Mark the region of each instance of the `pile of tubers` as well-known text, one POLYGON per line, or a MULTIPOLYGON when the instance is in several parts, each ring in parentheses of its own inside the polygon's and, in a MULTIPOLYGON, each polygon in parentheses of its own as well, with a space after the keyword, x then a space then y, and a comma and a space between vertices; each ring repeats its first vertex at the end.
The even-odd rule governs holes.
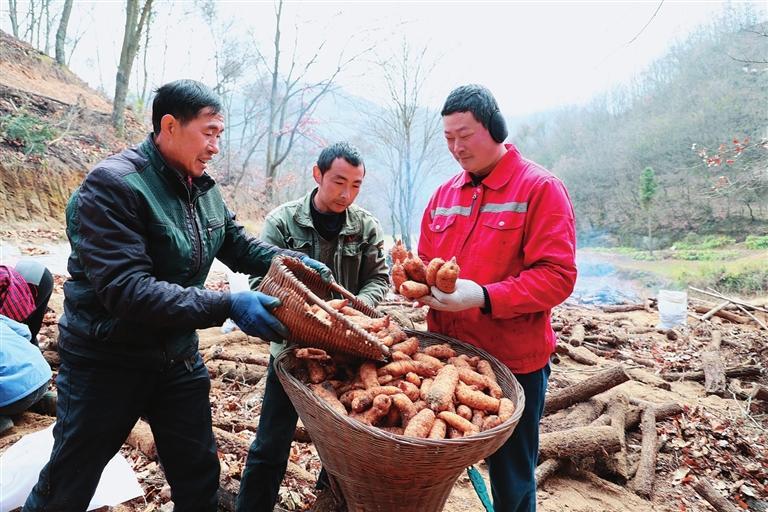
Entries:
POLYGON ((418 256, 414 256, 411 251, 407 250, 399 239, 390 251, 393 263, 391 271, 391 279, 395 293, 399 293, 408 299, 415 300, 430 294, 430 287, 434 286, 444 293, 454 293, 460 269, 456 261, 455 256, 447 262, 441 258, 433 258, 427 266, 418 256))
POLYGON ((349 319, 367 330, 373 335, 391 342, 391 363, 364 361, 339 354, 331 355, 320 349, 306 347, 293 350, 300 363, 294 371, 294 375, 310 387, 312 392, 340 414, 395 434, 418 438, 449 439, 464 437, 496 427, 511 417, 514 411, 514 403, 504 396, 489 362, 476 356, 459 355, 448 343, 421 347, 417 337, 409 337, 395 324, 382 319, 372 319, 336 300, 327 302, 349 319))

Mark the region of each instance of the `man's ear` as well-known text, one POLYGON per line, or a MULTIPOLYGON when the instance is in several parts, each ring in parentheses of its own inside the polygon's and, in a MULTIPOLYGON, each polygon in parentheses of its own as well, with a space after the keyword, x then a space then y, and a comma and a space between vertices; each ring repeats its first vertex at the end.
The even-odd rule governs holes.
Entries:
POLYGON ((162 116, 160 123, 161 133, 166 135, 166 137, 170 137, 176 130, 178 126, 178 121, 172 114, 166 114, 162 116))
POLYGON ((319 185, 321 184, 323 175, 322 174, 318 166, 314 164, 313 169, 313 177, 316 183, 319 185))

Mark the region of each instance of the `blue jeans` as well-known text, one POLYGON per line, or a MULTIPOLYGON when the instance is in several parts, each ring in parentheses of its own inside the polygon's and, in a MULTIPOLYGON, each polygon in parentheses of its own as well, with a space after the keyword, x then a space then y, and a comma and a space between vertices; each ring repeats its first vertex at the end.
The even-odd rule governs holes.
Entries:
MULTIPOLYGON (((236 507, 237 512, 271 512, 276 504, 280 486, 286 471, 291 445, 298 419, 298 415, 288 396, 285 392, 274 369, 274 358, 270 357, 265 390, 256 438, 250 447, 242 477, 236 507)), ((327 477, 323 469, 318 479, 318 489, 327 486, 327 477)))
POLYGON ((65 512, 85 512, 105 466, 118 451, 139 418, 144 416, 151 426, 160 461, 163 467, 177 512, 197 511, 216 512, 220 469, 211 423, 211 412, 209 399, 210 379, 199 353, 185 361, 180 361, 160 371, 126 368, 63 355, 58 377, 57 421, 53 431, 54 443, 50 459, 41 472, 38 481, 22 508, 26 512, 48 511, 65 512))
POLYGON ((548 380, 551 370, 549 364, 542 369, 526 374, 514 374, 523 388, 526 402, 523 414, 513 434, 501 448, 486 460, 488 464, 495 512, 532 512, 536 510, 536 490, 535 471, 538 460, 539 436, 539 423, 543 413, 544 403, 548 380))

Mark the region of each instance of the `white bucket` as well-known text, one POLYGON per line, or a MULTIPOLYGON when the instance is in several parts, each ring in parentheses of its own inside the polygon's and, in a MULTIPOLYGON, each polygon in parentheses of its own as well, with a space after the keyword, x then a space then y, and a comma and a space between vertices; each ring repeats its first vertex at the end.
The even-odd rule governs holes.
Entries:
POLYGON ((686 325, 687 319, 687 292, 682 291, 660 290, 657 297, 660 322, 658 328, 667 329, 680 325, 686 325))

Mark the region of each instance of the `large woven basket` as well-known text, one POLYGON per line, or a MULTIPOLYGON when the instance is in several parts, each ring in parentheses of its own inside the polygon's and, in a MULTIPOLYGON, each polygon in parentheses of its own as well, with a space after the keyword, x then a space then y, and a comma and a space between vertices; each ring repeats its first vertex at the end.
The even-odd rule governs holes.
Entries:
POLYGON ((457 439, 434 440, 408 437, 392 434, 341 415, 315 396, 308 387, 291 374, 298 363, 291 350, 283 351, 274 362, 277 375, 311 437, 326 470, 333 476, 341 490, 349 512, 373 511, 390 512, 436 512, 442 510, 456 480, 465 468, 494 453, 512 434, 522 414, 525 402, 522 388, 508 368, 484 351, 454 339, 428 332, 406 331, 409 336, 418 336, 422 347, 447 342, 457 353, 478 356, 489 361, 505 396, 511 399, 515 405, 515 412, 509 420, 494 428, 471 436, 457 439))
POLYGON ((341 352, 360 357, 376 360, 386 360, 390 353, 389 348, 369 333, 351 322, 324 302, 335 293, 349 300, 349 306, 371 317, 381 317, 379 313, 361 301, 336 282, 328 283, 323 281, 317 272, 309 268, 297 259, 284 256, 278 256, 273 259, 269 270, 259 286, 259 291, 281 299, 281 305, 272 311, 273 315, 281 321, 290 331, 289 341, 299 344, 323 349, 330 352, 341 352), (307 304, 311 305, 315 304, 327 312, 330 318, 330 324, 323 322, 305 309, 307 304))

